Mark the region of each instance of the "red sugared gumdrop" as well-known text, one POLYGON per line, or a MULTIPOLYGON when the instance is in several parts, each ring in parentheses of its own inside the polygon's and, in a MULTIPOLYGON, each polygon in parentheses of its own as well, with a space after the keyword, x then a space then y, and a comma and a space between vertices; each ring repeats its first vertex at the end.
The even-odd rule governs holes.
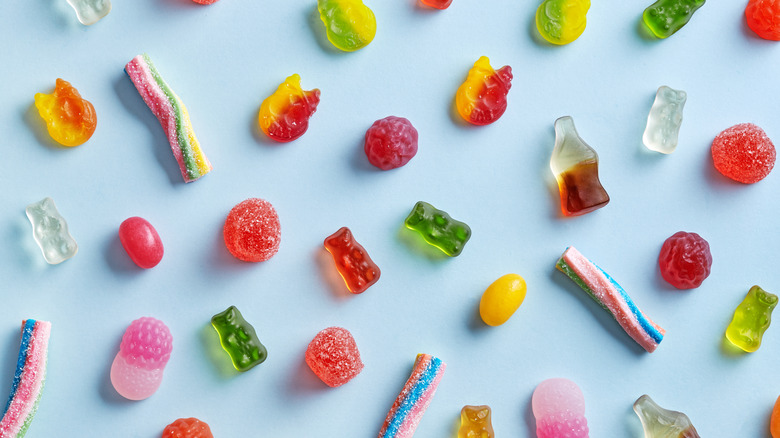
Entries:
POLYGON ((362 371, 364 365, 361 360, 357 346, 354 339, 349 331, 340 327, 330 327, 319 332, 309 344, 305 356, 306 362, 313 372, 325 383, 331 387, 338 387, 348 382, 362 371))
POLYGON ((418 132, 407 118, 390 116, 383 119, 378 120, 366 131, 364 149, 369 162, 373 165, 383 170, 388 170, 404 166, 416 155, 418 148, 418 132))
POLYGON ((162 433, 162 438, 214 438, 208 424, 195 418, 180 418, 167 426, 162 433))
POLYGON ((750 0, 745 10, 746 21, 749 27, 759 36, 764 39, 771 40, 780 40, 780 0, 750 0))
POLYGON ((138 217, 131 217, 122 222, 119 228, 119 237, 122 245, 132 260, 140 267, 144 269, 148 269, 157 265, 161 260, 164 254, 164 248, 161 240, 156 230, 149 222, 142 218, 138 217))
POLYGON ((280 243, 280 223, 277 213, 272 205, 267 201, 257 198, 250 198, 238 204, 231 210, 226 219, 223 231, 225 245, 231 254, 242 261, 253 262, 259 262, 268 260, 277 253, 280 243))
POLYGON ((673 286, 679 289, 690 289, 699 287, 703 281, 709 276, 712 263, 712 258, 708 242, 698 234, 680 231, 668 238, 663 244, 659 256, 659 268, 664 279, 673 286))
POLYGON ((711 150, 714 164, 717 170, 725 176, 739 182, 750 184, 760 181, 770 173, 775 163, 776 155, 775 147, 764 131, 759 127, 750 123, 743 123, 731 127, 723 131, 714 139, 711 150))

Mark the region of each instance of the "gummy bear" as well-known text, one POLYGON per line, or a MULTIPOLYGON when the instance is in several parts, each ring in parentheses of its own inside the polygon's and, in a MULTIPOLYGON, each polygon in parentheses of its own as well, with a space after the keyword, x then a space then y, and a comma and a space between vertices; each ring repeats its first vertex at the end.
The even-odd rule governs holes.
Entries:
POLYGON ((563 378, 556 378, 543 381, 535 389, 532 396, 532 410, 536 420, 536 430, 538 438, 588 438, 589 432, 585 415, 585 400, 582 392, 575 382, 563 378))
POLYGON ((125 250, 136 265, 144 269, 149 269, 157 265, 162 259, 164 252, 164 248, 161 240, 155 228, 145 219, 138 217, 131 217, 122 222, 119 228, 119 233, 120 241, 125 250))
POLYGON ((578 38, 584 31, 586 27, 586 15, 591 5, 590 0, 544 0, 537 9, 535 18, 538 31, 547 41, 553 44, 562 45, 569 44, 578 38))
POLYGON ((383 119, 378 120, 366 131, 364 146, 364 150, 368 159, 371 164, 383 170, 388 170, 404 166, 416 155, 418 148, 418 132, 407 118, 390 116, 383 119))
POLYGON ((647 395, 643 395, 633 404, 633 409, 639 417, 644 430, 645 438, 701 438, 690 420, 685 414, 677 411, 666 410, 658 405, 647 395))
POLYGON ((771 140, 761 128, 751 123, 744 123, 730 127, 719 134, 712 143, 711 151, 715 167, 723 175, 736 181, 747 184, 755 183, 766 177, 772 171, 776 158, 776 150, 771 140))
POLYGON ((181 418, 176 420, 172 423, 166 426, 162 434, 162 438, 213 438, 213 435, 208 424, 196 418, 181 418))
POLYGON ((461 423, 458 432, 458 438, 495 438, 495 434, 492 426, 491 417, 491 408, 486 405, 475 406, 467 405, 461 409, 461 423))
POLYGON ((450 257, 458 256, 471 236, 471 230, 468 225, 452 218, 445 211, 439 210, 427 203, 419 200, 415 205, 405 221, 406 227, 421 234, 426 242, 438 248, 450 257))
POLYGON ((315 111, 320 100, 320 89, 315 89, 308 91, 302 90, 298 73, 286 78, 286 79, 273 94, 263 101, 259 111, 258 122, 262 131, 272 139, 282 142, 288 142, 296 139, 305 133, 308 128, 309 119, 315 111))
POLYGON ((780 396, 776 401, 771 415, 770 426, 770 431, 772 438, 780 438, 780 396))
POLYGON ((443 9, 447 9, 451 4, 453 0, 421 0, 422 3, 430 7, 443 10, 443 9))
POLYGON ((507 107, 507 95, 511 87, 512 71, 510 66, 505 66, 496 71, 491 67, 488 56, 481 56, 470 70, 465 81, 457 90, 455 102, 457 111, 467 122, 477 125, 486 125, 494 122, 502 116, 507 107))
POLYGON ((479 306, 479 311, 481 318, 485 324, 492 326, 502 325, 513 315, 525 299, 527 288, 525 280, 520 275, 514 274, 507 274, 494 281, 484 292, 481 298, 479 306))
POLYGON ((325 383, 331 387, 338 387, 350 381, 362 371, 364 365, 360 358, 360 354, 352 334, 346 329, 339 327, 329 327, 319 332, 308 345, 305 355, 305 361, 313 372, 325 383))
POLYGON ((598 175, 598 155, 577 133, 573 120, 569 115, 556 119, 555 126, 556 140, 550 163, 550 167, 557 180, 560 192, 561 206, 563 214, 569 216, 583 215, 607 205, 610 199, 600 182, 598 175))
POLYGON ((172 337, 168 328, 162 321, 149 317, 143 317, 133 321, 124 333, 120 348, 111 366, 110 377, 112 384, 118 393, 129 400, 144 400, 156 392, 162 381, 164 368, 169 360, 172 349, 172 337))
POLYGON ((770 325, 772 313, 778 303, 778 297, 764 290, 755 284, 748 292, 741 304, 736 308, 733 318, 726 331, 726 337, 731 343, 747 352, 755 352, 760 347, 763 335, 770 325))
POLYGON ((244 372, 265 361, 267 357, 267 351, 265 347, 260 341, 252 325, 245 320, 239 310, 233 305, 224 311, 213 316, 211 320, 212 325, 219 335, 222 347, 228 353, 235 368, 239 371, 244 372))
POLYGON ((679 231, 664 241, 660 252, 658 261, 662 277, 673 286, 679 289, 690 289, 699 287, 704 280, 709 276, 712 263, 712 258, 708 242, 696 233, 690 233, 679 231))
POLYGON ((324 240, 324 246, 332 255, 337 268, 348 288, 354 294, 359 294, 365 291, 379 280, 381 272, 379 268, 372 260, 366 251, 354 238, 348 227, 343 227, 324 240))
POLYGON ((745 10, 746 20, 749 27, 759 36, 764 39, 777 41, 780 40, 780 1, 776 0, 749 0, 748 4, 745 10))
POLYGON ((97 120, 94 106, 88 101, 82 98, 78 91, 68 82, 59 78, 56 80, 55 91, 51 94, 38 93, 34 95, 35 104, 41 117, 45 120, 49 134, 56 141, 65 146, 71 147, 80 145, 89 140, 95 131, 97 120))
POLYGON ((268 260, 276 254, 280 245, 281 235, 279 219, 276 211, 269 202, 258 198, 250 198, 236 205, 229 213, 224 224, 223 233, 225 244, 231 254, 242 261, 251 262, 259 262, 268 260))
POLYGON ((341 51, 353 52, 366 46, 374 39, 376 32, 376 19, 373 11, 360 0, 318 0, 318 7, 321 19, 325 25, 328 40, 341 51))
POLYGON ((68 2, 75 11, 80 22, 85 25, 90 25, 95 23, 107 15, 111 10, 111 4, 110 0, 67 0, 68 2))
POLYGON ((645 24, 656 37, 661 38, 667 38, 676 32, 686 24, 688 23, 695 11, 704 5, 706 0, 658 0, 643 11, 643 20, 645 24))
POLYGON ((658 88, 655 100, 651 108, 648 118, 646 128, 643 135, 643 143, 648 149, 665 154, 670 154, 676 149, 678 142, 678 136, 683 116, 682 112, 687 99, 687 95, 685 91, 673 89, 667 86, 662 86, 658 88))
POLYGON ((41 250, 46 261, 50 264, 58 264, 74 256, 78 251, 78 245, 69 232, 67 223, 58 211, 52 198, 48 197, 36 203, 31 204, 26 207, 26 214, 32 225, 34 238, 41 250))

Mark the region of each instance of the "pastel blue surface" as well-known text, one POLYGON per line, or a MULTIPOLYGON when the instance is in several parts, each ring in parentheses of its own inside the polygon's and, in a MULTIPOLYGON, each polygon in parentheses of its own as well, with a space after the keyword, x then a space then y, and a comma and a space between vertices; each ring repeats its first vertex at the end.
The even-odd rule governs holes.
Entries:
POLYGON ((423 9, 413 0, 366 0, 378 18, 378 35, 368 47, 352 54, 335 51, 325 39, 314 0, 258 1, 223 0, 206 7, 184 0, 115 0, 111 13, 92 27, 83 27, 65 0, 0 1, 3 48, 0 169, 2 192, 0 267, 3 295, 0 311, 0 395, 10 391, 18 351, 20 321, 29 318, 52 321, 47 385, 27 437, 79 436, 156 437, 175 418, 195 416, 209 423, 216 436, 375 437, 418 352, 437 355, 449 365, 416 437, 453 437, 463 404, 490 404, 495 430, 503 437, 535 437, 530 395, 537 384, 550 377, 567 377, 582 387, 593 437, 641 437, 640 424, 630 406, 645 392, 662 406, 687 413, 703 437, 766 437, 770 411, 780 389, 775 375, 780 358, 780 327, 770 327, 758 352, 738 355, 724 343, 724 332, 736 307, 754 283, 776 294, 780 287, 777 265, 778 170, 753 186, 732 183, 714 170, 709 147, 717 133, 739 122, 754 122, 779 140, 780 45, 759 39, 744 25, 744 2, 708 2, 683 29, 664 41, 646 38, 640 15, 650 2, 593 2, 584 34, 572 44, 557 48, 540 41, 533 23, 537 2, 456 0, 445 12, 423 9), (185 186, 162 129, 123 72, 125 63, 146 51, 189 110, 196 133, 215 170, 185 186), (554 141, 553 121, 571 114, 582 137, 600 154, 600 177, 612 200, 606 207, 579 218, 562 218, 549 160, 554 141), (143 402, 124 401, 110 385, 109 370, 127 325, 143 315, 164 320, 174 336, 174 348, 159 392, 143 402), (657 351, 648 355, 604 312, 553 266, 568 245, 572 244, 612 275, 667 334, 657 351), (249 197, 265 198, 277 208, 282 226, 281 251, 261 265, 238 262, 223 247, 222 226, 230 207, 249 197), (507 110, 500 120, 487 127, 464 126, 452 110, 455 91, 479 56, 488 55, 494 67, 511 64, 515 76, 507 110), (259 103, 292 73, 300 73, 304 89, 321 88, 322 100, 305 136, 289 144, 274 144, 255 128, 259 103), (33 106, 33 94, 52 91, 57 76, 70 81, 96 108, 99 126, 88 143, 73 149, 54 146, 33 106), (336 325, 352 331, 366 366, 361 374, 343 387, 328 389, 304 364, 304 349, 319 330, 336 325), (714 260, 711 276, 695 291, 676 291, 658 273, 657 259, 663 240, 680 230, 697 232, 710 242, 714 260), (390 115, 408 117, 419 131, 419 154, 403 168, 381 173, 368 164, 361 147, 365 132, 375 120, 390 115), (458 258, 434 257, 402 222, 414 204, 423 199, 470 225, 474 235, 458 258), (321 241, 346 225, 382 269, 382 279, 360 296, 346 294, 321 241), (234 372, 208 320, 231 304, 239 307, 269 351, 268 361, 243 374, 234 372), (46 265, 34 241, 24 207, 51 195, 81 248, 75 257, 57 266, 46 265), (658 86, 686 90, 688 97, 677 150, 668 156, 645 151, 640 139, 658 86), (512 271, 523 276, 529 287, 524 304, 504 326, 484 326, 477 313, 481 293, 497 278, 512 271), (167 248, 162 263, 149 271, 138 270, 123 250, 116 233, 121 222, 130 216, 142 216, 155 226, 167 248))

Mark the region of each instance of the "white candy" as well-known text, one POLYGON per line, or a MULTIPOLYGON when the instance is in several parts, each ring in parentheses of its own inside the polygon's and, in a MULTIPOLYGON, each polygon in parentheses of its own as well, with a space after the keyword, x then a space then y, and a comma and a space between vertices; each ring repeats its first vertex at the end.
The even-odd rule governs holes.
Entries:
POLYGON ((685 91, 673 89, 667 86, 660 86, 648 117, 646 129, 643 136, 643 143, 648 149, 665 154, 673 153, 677 146, 679 130, 681 125, 683 108, 687 98, 687 95, 685 91))

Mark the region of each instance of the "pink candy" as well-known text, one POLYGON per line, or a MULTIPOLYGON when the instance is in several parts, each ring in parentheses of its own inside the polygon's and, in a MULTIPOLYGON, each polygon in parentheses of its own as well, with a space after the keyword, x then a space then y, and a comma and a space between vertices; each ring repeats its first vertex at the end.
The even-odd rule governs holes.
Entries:
POLYGON ((120 350, 113 362, 110 374, 112 384, 118 393, 129 400, 143 400, 154 394, 161 384, 164 368, 169 360, 172 347, 172 336, 168 328, 163 322, 151 317, 143 317, 132 322, 123 335, 120 350))
POLYGON ((585 401, 581 390, 574 382, 563 378, 556 378, 546 380, 540 383, 535 390, 532 397, 532 409, 537 422, 537 438, 588 438, 589 432, 585 415, 585 401))
POLYGON ((122 245, 132 260, 140 267, 144 269, 148 269, 157 265, 162 259, 164 252, 164 248, 161 240, 156 230, 149 222, 142 218, 138 217, 131 217, 122 222, 119 229, 119 235, 122 245))

